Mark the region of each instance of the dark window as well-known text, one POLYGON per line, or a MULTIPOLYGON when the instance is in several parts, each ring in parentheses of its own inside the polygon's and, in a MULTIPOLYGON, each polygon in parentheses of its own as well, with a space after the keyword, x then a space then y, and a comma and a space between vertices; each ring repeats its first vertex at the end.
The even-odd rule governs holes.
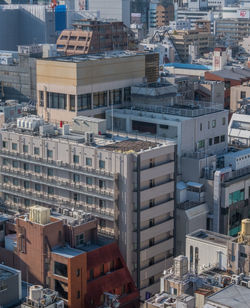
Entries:
POLYGON ((53 169, 49 168, 48 167, 47 174, 49 176, 53 176, 53 169))
POLYGON ((75 111, 75 95, 70 95, 70 111, 75 111))
POLYGON ((154 206, 155 206, 155 200, 153 199, 152 198, 149 202, 149 206, 150 208, 154 206))
POLYGON ((28 145, 23 145, 23 152, 26 153, 28 152, 28 145))
POLYGON ((12 164, 13 168, 18 168, 18 162, 17 161, 13 161, 12 164))
POLYGON ((240 94, 240 98, 242 99, 246 98, 246 92, 245 91, 241 91, 240 94))
POLYGON ((221 142, 225 142, 225 135, 221 135, 221 142))
POLYGON ((219 136, 215 136, 217 137, 214 137, 214 144, 218 144, 220 140, 219 136))
POLYGON ((99 160, 99 167, 100 169, 104 169, 105 167, 105 161, 101 160, 99 160))
POLYGON ((153 227, 155 224, 155 220, 154 219, 150 219, 149 222, 149 227, 153 227))
POLYGON ((84 110, 91 109, 92 105, 91 107, 91 95, 90 93, 88 94, 78 95, 77 98, 77 110, 80 111, 84 110))
POLYGON ((80 297, 80 291, 78 289, 77 294, 77 299, 81 298, 80 297))
POLYGON ((38 147, 34 147, 34 155, 39 155, 40 153, 40 149, 38 147))
POLYGON ((55 260, 54 265, 54 274, 61 276, 66 277, 68 276, 67 267, 67 265, 62 263, 56 262, 55 260))
POLYGON ((79 156, 77 155, 73 155, 73 162, 78 164, 79 162, 79 156))
POLYGON ((90 280, 93 280, 94 278, 94 270, 92 269, 90 269, 90 280))
POLYGON ((2 144, 3 148, 7 148, 7 141, 3 141, 2 144))
POLYGON ((149 241, 149 247, 152 247, 153 246, 155 241, 154 242, 154 238, 151 238, 149 241))
POLYGON ((105 188, 105 182, 103 180, 99 180, 99 188, 101 189, 105 188))
POLYGON ((150 285, 154 284, 155 280, 154 281, 154 276, 153 276, 149 278, 149 285, 150 285))
POLYGON ((213 138, 209 138, 209 146, 212 146, 213 144, 213 138))
POLYGON ((105 201, 101 199, 99 199, 99 206, 100 208, 104 208, 105 206, 105 201))
POLYGON ((12 150, 17 150, 17 143, 12 143, 12 150))
POLYGON ((48 194, 52 194, 53 196, 54 192, 54 188, 49 186, 48 189, 48 194))
POLYGON ((47 157, 49 158, 53 158, 53 151, 48 149, 47 152, 47 157))
POLYGON ((149 262, 149 266, 152 266, 154 263, 154 257, 153 257, 151 258, 150 258, 149 262))
POLYGON ((99 221, 99 225, 102 227, 106 227, 106 221, 104 219, 100 219, 99 221))
POLYGON ((104 265, 103 263, 100 267, 100 275, 104 275, 105 271, 104 273, 104 265))
POLYGON ((75 183, 80 182, 80 175, 78 174, 73 174, 73 180, 75 183))
POLYGON ((86 165, 88 166, 92 166, 92 158, 86 158, 86 165))
POLYGON ((81 276, 80 275, 80 269, 77 269, 76 274, 77 277, 81 276))
POLYGON ((36 165, 35 165, 34 169, 35 173, 40 173, 41 169, 40 166, 36 165))

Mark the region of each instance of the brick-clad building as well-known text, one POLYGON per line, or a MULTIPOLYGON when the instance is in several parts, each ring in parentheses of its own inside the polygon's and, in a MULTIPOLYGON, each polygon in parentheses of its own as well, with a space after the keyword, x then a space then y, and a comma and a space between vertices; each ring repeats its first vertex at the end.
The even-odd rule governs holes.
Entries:
POLYGON ((118 295, 121 307, 137 307, 139 295, 134 283, 120 252, 118 246, 115 242, 109 243, 104 241, 101 245, 97 238, 97 220, 86 214, 75 212, 74 217, 64 216, 58 213, 54 213, 50 217, 50 210, 42 207, 32 207, 29 215, 17 217, 15 222, 8 220, 3 220, 5 237, 5 241, 0 248, 0 261, 11 266, 21 270, 23 280, 35 284, 39 284, 57 291, 60 297, 64 299, 66 306, 74 308, 91 307, 96 307, 102 305, 104 301, 105 292, 118 295), (32 216, 31 212, 35 210, 35 214, 32 216))

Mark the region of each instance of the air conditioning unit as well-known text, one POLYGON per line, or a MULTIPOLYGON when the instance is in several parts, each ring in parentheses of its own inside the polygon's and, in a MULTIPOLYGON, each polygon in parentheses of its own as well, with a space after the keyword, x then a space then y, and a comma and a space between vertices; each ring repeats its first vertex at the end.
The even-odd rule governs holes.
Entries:
POLYGON ((61 300, 57 302, 55 306, 58 308, 64 308, 64 304, 63 300, 61 300))

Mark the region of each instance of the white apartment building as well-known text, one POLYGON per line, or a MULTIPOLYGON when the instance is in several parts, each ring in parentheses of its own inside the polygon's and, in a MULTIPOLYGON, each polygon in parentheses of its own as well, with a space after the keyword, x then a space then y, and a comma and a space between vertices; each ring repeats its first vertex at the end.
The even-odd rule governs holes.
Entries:
MULTIPOLYGON (((164 140, 134 139, 117 136, 111 137, 102 131, 102 135, 95 135, 83 130, 81 135, 79 129, 77 134, 69 130, 66 124, 61 131, 54 129, 53 125, 44 123, 38 118, 33 119, 28 118, 20 121, 17 128, 8 128, 0 131, 1 185, 0 189, 2 197, 9 208, 24 210, 33 205, 40 205, 52 208, 60 207, 64 211, 69 212, 73 209, 78 209, 90 213, 99 219, 98 230, 100 234, 117 239, 122 253, 141 293, 141 298, 144 299, 146 292, 153 294, 159 289, 159 280, 163 270, 172 265, 173 247, 175 167, 175 143, 164 140)), ((99 121, 90 118, 89 126, 99 125, 99 121)), ((86 121, 78 117, 78 123, 86 121)))
MULTIPOLYGON (((177 144, 178 166, 178 174, 182 173, 184 165, 180 158, 185 157, 194 156, 202 158, 202 156, 225 152, 227 149, 227 121, 228 111, 224 110, 219 107, 201 102, 187 101, 179 104, 174 103, 170 106, 165 107, 154 105, 139 104, 135 103, 131 105, 131 108, 121 109, 115 109, 112 111, 106 110, 106 116, 109 130, 112 122, 114 130, 135 134, 139 133, 149 136, 155 136, 175 141, 177 144)), ((193 165, 192 170, 185 169, 190 178, 186 179, 191 181, 190 176, 194 172, 193 165)), ((189 168, 188 164, 184 167, 189 168)))

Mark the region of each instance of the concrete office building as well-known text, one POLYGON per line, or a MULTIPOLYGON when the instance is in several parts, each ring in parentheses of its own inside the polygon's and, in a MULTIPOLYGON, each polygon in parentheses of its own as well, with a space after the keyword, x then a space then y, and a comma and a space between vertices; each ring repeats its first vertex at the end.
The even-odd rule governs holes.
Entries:
POLYGON ((246 113, 233 113, 228 128, 228 143, 233 146, 235 146, 241 148, 245 148, 250 147, 250 113, 248 112, 246 113))
POLYGON ((21 272, 20 271, 13 268, 11 268, 2 264, 0 264, 0 306, 3 307, 11 307, 16 306, 21 303, 20 302, 22 298, 21 274, 21 272))
MULTIPOLYGON (((187 176, 186 181, 195 180, 195 170, 188 157, 204 158, 206 154, 211 155, 217 153, 223 153, 227 148, 227 121, 228 111, 222 110, 221 106, 214 106, 209 103, 188 101, 178 104, 178 102, 163 107, 155 103, 150 106, 135 101, 132 105, 132 109, 115 109, 112 111, 106 110, 106 116, 109 130, 111 127, 111 115, 113 111, 113 129, 119 131, 124 131, 128 133, 135 134, 139 133, 173 140, 177 143, 178 167, 178 172, 184 176, 184 172, 187 176), (190 175, 194 177, 193 179, 190 179, 190 175), (189 160, 189 162, 184 161, 184 159, 189 160)), ((203 161, 197 160, 197 163, 205 166, 208 160, 203 159, 203 161)))
POLYGON ((42 117, 47 121, 58 123, 61 121, 70 123, 75 116, 82 115, 93 116, 104 114, 105 110, 109 108, 113 105, 120 107, 126 102, 130 101, 130 87, 137 83, 141 83, 145 78, 149 82, 154 82, 158 79, 159 71, 159 58, 158 54, 149 52, 111 52, 95 55, 86 55, 67 57, 59 57, 47 60, 37 60, 37 114, 42 117), (111 75, 111 68, 114 70, 111 75))
POLYGON ((57 41, 57 48, 58 52, 68 55, 86 54, 104 52, 112 50, 123 50, 130 49, 129 47, 128 28, 121 22, 105 22, 94 20, 79 20, 73 24, 74 29, 63 30, 60 35, 57 41))
POLYGON ((106 19, 113 19, 118 21, 122 21, 126 26, 130 26, 130 17, 131 11, 130 4, 130 0, 106 0, 105 2, 101 0, 89 0, 88 3, 88 9, 94 11, 99 11, 100 13, 100 17, 106 19))
POLYGON ((55 22, 55 15, 53 11, 46 5, 13 4, 14 5, 0 5, 0 50, 17 50, 17 45, 25 45, 41 43, 56 43, 55 22))
MULTIPOLYGON (((63 135, 57 135, 50 125, 40 125, 40 131, 46 135, 46 131, 52 137, 43 137, 22 128, 22 120, 19 121, 21 126, 18 130, 8 129, 1 132, 2 144, 1 150, 2 168, 2 178, 1 193, 7 205, 15 210, 19 207, 24 210, 31 205, 38 204, 53 208, 58 207, 77 208, 82 209, 93 214, 99 221, 98 229, 99 233, 117 239, 121 251, 141 293, 143 299, 146 292, 155 293, 159 285, 159 278, 164 268, 171 266, 173 253, 174 207, 175 167, 175 144, 169 141, 143 140, 124 138, 118 136, 111 139, 104 136, 94 136, 86 130, 85 138, 82 134, 67 133, 65 126, 63 135)), ((28 119, 23 122, 33 125, 39 126, 40 120, 28 119)))

